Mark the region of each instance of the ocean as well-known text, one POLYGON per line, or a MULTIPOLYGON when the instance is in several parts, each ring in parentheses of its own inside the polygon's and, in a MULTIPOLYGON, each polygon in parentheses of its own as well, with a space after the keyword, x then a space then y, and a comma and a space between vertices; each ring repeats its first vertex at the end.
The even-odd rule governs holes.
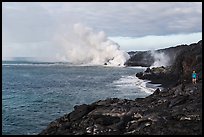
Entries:
POLYGON ((8 135, 12 134, 19 135, 34 135, 39 133, 46 128, 49 123, 58 118, 72 111, 75 105, 85 104, 89 104, 99 100, 110 98, 132 99, 145 97, 153 93, 154 87, 148 88, 146 86, 146 82, 135 77, 135 74, 145 70, 145 68, 139 67, 120 67, 98 66, 74 65, 66 63, 35 62, 12 61, 3 61, 2 64, 2 135, 8 135))

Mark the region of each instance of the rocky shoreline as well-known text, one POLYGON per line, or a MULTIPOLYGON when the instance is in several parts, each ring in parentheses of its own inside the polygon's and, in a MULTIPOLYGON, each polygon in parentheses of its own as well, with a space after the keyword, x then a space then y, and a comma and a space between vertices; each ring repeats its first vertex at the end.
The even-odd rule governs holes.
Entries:
POLYGON ((190 84, 186 85, 179 85, 173 88, 165 89, 161 91, 157 90, 152 94, 145 98, 138 98, 134 100, 128 100, 124 99, 112 98, 104 100, 100 100, 89 105, 85 104, 79 106, 75 106, 74 111, 50 123, 48 127, 39 134, 42 135, 118 135, 122 134, 127 135, 190 135, 202 135, 202 83, 198 83, 195 85, 190 84))
POLYGON ((202 68, 202 44, 202 40, 196 44, 189 46, 187 50, 186 46, 175 59, 175 62, 169 67, 149 68, 144 72, 136 74, 137 77, 141 79, 147 79, 152 81, 152 83, 161 83, 164 88, 161 92, 158 88, 152 95, 143 98, 137 98, 134 100, 111 98, 104 100, 100 100, 91 104, 84 104, 74 107, 74 111, 59 118, 49 124, 47 128, 42 131, 39 135, 202 135, 202 68), (192 84, 190 80, 192 68, 195 69, 198 74, 198 81, 196 84, 192 84))

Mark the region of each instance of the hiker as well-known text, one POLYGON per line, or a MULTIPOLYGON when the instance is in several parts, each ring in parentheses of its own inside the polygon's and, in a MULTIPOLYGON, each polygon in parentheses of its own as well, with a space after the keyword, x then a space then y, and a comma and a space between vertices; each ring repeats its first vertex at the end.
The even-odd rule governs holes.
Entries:
POLYGON ((195 84, 196 84, 196 75, 195 71, 193 71, 192 76, 192 83, 195 84))

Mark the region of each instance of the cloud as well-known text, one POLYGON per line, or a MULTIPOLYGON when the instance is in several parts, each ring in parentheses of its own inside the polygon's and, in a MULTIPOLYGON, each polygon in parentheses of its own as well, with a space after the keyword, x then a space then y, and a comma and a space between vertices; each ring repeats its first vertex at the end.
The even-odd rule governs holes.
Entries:
POLYGON ((10 42, 8 43, 15 42, 19 43, 26 42, 36 42, 50 40, 55 31, 56 27, 56 23, 55 21, 49 13, 42 7, 38 5, 34 4, 27 3, 17 4, 13 5, 8 5, 10 4, 3 5, 3 18, 2 22, 3 28, 3 38, 5 42, 10 42))
MULTIPOLYGON (((166 35, 166 36, 185 33, 186 34, 202 32, 202 2, 128 2, 64 2, 54 2, 56 3, 48 2, 17 2, 19 3, 11 2, 2 2, 2 29, 3 49, 4 55, 11 55, 8 50, 13 50, 16 45, 24 51, 29 50, 29 46, 31 47, 34 45, 41 50, 44 48, 48 48, 55 39, 55 36, 62 32, 61 30, 65 29, 69 31, 72 25, 76 23, 81 23, 90 27, 97 32, 100 31, 104 31, 108 37, 143 37, 151 35, 166 35), (8 49, 9 46, 12 49, 8 49)), ((21 52, 22 56, 28 53, 21 52)), ((17 52, 13 52, 12 55, 15 56, 17 52)), ((154 48, 155 44, 154 44, 149 48, 154 48)), ((53 50, 52 45, 49 49, 53 50)), ((129 49, 125 47, 124 49, 129 49)))
POLYGON ((15 6, 9 3, 3 6, 3 24, 5 21, 5 24, 9 23, 7 26, 15 31, 14 25, 19 27, 16 31, 22 30, 27 31, 22 27, 32 27, 29 29, 35 32, 33 33, 37 33, 38 29, 48 30, 53 28, 53 22, 55 22, 73 25, 75 23, 80 22, 89 26, 98 31, 103 30, 111 36, 136 36, 134 37, 149 35, 164 35, 184 33, 202 32, 202 3, 200 2, 134 2, 117 3, 113 2, 104 2, 100 3, 90 2, 86 3, 82 2, 74 3, 76 2, 56 3, 15 3, 14 2, 15 6), (17 8, 10 8, 15 7, 17 8))

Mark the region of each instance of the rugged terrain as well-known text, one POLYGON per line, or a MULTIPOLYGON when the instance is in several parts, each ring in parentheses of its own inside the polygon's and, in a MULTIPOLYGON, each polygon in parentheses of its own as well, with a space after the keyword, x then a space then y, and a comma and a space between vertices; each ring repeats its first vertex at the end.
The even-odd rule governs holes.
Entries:
POLYGON ((151 95, 145 98, 138 98, 134 100, 119 99, 115 98, 111 99, 101 100, 98 101, 89 105, 85 104, 79 106, 75 106, 75 110, 72 112, 50 123, 48 127, 39 134, 44 135, 83 135, 87 134, 94 135, 106 135, 127 134, 125 135, 133 134, 138 135, 142 134, 155 135, 202 135, 202 84, 198 83, 197 85, 179 85, 176 87, 168 89, 161 91, 157 90, 151 95))
POLYGON ((137 98, 134 100, 111 98, 104 100, 100 100, 91 104, 84 104, 74 107, 74 111, 59 118, 49 124, 47 128, 42 131, 39 135, 123 135, 195 135, 202 135, 202 40, 197 43, 188 45, 176 55, 171 66, 167 67, 152 68, 152 69, 149 68, 144 72, 139 73, 135 75, 142 79, 147 79, 152 80, 153 83, 162 83, 165 88, 161 92, 158 88, 153 94, 145 98, 137 98), (191 76, 192 70, 196 70, 198 77, 197 84, 191 84, 191 76))

